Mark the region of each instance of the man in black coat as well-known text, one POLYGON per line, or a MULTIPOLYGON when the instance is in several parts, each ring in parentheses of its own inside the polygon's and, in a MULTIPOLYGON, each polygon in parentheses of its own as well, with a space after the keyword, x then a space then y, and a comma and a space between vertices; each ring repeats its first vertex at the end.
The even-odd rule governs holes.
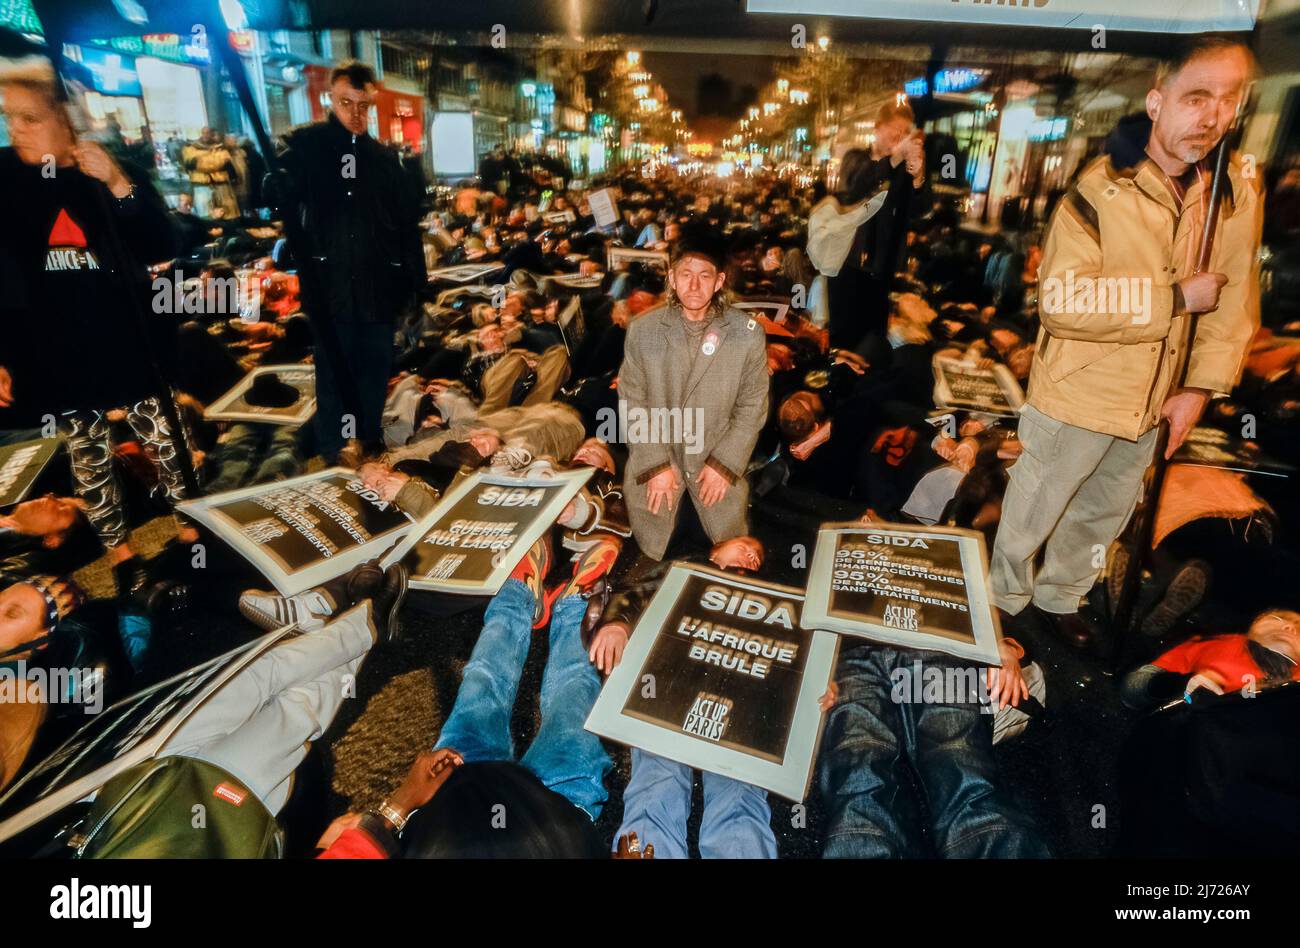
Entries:
POLYGON ((309 246, 297 258, 312 261, 304 277, 314 282, 310 315, 316 334, 317 433, 320 453, 332 464, 348 439, 358 438, 364 451, 382 446, 381 417, 392 363, 395 320, 426 278, 416 202, 410 200, 408 185, 397 154, 368 135, 368 117, 379 89, 369 66, 356 62, 339 65, 331 75, 331 116, 287 134, 280 155, 283 172, 268 179, 271 195, 283 212, 300 216, 309 246))

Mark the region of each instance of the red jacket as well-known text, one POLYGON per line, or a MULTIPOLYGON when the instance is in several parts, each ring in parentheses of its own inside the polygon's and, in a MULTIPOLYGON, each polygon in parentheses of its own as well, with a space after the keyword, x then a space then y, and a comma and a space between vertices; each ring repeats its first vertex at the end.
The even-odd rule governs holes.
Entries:
POLYGON ((327 849, 317 855, 317 859, 387 859, 397 854, 396 841, 391 833, 385 833, 383 827, 373 824, 368 831, 366 821, 376 819, 371 816, 363 819, 361 826, 345 830, 327 849), (388 838, 382 841, 376 837, 382 833, 388 838))
MULTIPOLYGON (((1209 671, 1217 673, 1230 689, 1234 689, 1244 685, 1249 678, 1258 683, 1266 677, 1249 653, 1247 646, 1247 636, 1243 634, 1230 634, 1207 639, 1194 639, 1178 646, 1160 656, 1155 662, 1157 666, 1168 671, 1189 675, 1209 671)), ((1293 679, 1300 680, 1300 666, 1292 674, 1293 679)))

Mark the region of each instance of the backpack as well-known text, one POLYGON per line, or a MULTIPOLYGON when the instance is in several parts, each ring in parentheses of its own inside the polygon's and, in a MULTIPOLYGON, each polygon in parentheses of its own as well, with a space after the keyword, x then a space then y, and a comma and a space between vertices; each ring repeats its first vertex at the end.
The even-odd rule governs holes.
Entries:
POLYGON ((883 204, 888 191, 881 191, 869 200, 848 207, 842 206, 835 197, 829 196, 821 201, 809 214, 808 225, 807 256, 819 273, 826 276, 837 276, 851 248, 858 228, 875 214, 883 204))
POLYGON ((202 760, 179 755, 144 761, 115 776, 99 791, 82 831, 74 840, 78 859, 159 858, 214 859, 237 858, 282 858, 284 836, 274 816, 254 793, 220 767, 202 760))

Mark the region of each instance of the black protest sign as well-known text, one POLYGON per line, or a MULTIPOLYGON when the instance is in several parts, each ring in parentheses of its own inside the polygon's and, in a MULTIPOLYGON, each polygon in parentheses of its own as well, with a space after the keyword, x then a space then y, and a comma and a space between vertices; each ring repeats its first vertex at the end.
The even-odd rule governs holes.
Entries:
POLYGON ((26 441, 8 445, 0 446, 0 508, 19 503, 24 499, 34 483, 61 445, 61 440, 56 438, 26 441))
POLYGON ((560 312, 557 319, 567 351, 572 359, 586 334, 586 326, 579 296, 572 296, 560 312))
POLYGON ((586 723, 587 730, 692 766, 733 777, 799 801, 806 792, 822 720, 818 700, 826 688, 835 659, 836 639, 831 633, 806 630, 799 625, 803 596, 795 589, 677 562, 673 566, 636 627, 621 662, 611 676, 586 723))
POLYGON ((177 508, 205 525, 254 564, 282 595, 293 595, 346 573, 356 565, 379 556, 410 529, 413 519, 363 485, 356 473, 341 467, 320 472, 182 503, 177 508))
POLYGON ((495 594, 531 546, 549 529, 592 474, 591 468, 556 473, 549 477, 519 477, 478 472, 447 493, 431 512, 419 521, 408 536, 385 557, 385 566, 401 561, 407 566, 412 588, 477 595, 495 594))
POLYGON ((902 647, 937 650, 961 658, 997 665, 999 629, 990 601, 983 538, 977 531, 889 524, 823 525, 811 566, 803 623, 807 626, 851 634, 902 647))
POLYGON ((932 362, 935 384, 933 395, 936 405, 944 408, 972 410, 995 414, 1010 415, 1017 413, 1024 403, 1024 395, 1021 386, 1009 369, 1000 363, 985 367, 935 354, 932 362))

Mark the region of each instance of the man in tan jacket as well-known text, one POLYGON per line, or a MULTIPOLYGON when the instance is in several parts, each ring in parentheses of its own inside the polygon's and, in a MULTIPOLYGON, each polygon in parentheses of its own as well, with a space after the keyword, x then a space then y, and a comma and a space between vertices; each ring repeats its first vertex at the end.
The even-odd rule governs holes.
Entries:
POLYGON ((1197 37, 1161 67, 1146 100, 1148 121, 1122 122, 1109 139, 1106 153, 1085 168, 1054 214, 1046 236, 1039 286, 1041 328, 1018 434, 1025 450, 1013 468, 990 566, 995 605, 1012 616, 1031 603, 1057 634, 1078 647, 1090 643, 1090 629, 1078 613, 1080 602, 1095 582, 1107 550, 1134 510, 1163 418, 1170 423, 1167 457, 1179 448, 1212 396, 1233 389, 1258 320, 1256 257, 1261 231, 1261 205, 1237 155, 1232 157, 1221 217, 1207 271, 1195 273, 1211 178, 1208 156, 1230 126, 1252 71, 1251 54, 1235 40, 1197 37), (1188 369, 1181 387, 1177 383, 1184 360, 1188 369), (1195 313, 1195 339, 1188 338, 1195 313))

